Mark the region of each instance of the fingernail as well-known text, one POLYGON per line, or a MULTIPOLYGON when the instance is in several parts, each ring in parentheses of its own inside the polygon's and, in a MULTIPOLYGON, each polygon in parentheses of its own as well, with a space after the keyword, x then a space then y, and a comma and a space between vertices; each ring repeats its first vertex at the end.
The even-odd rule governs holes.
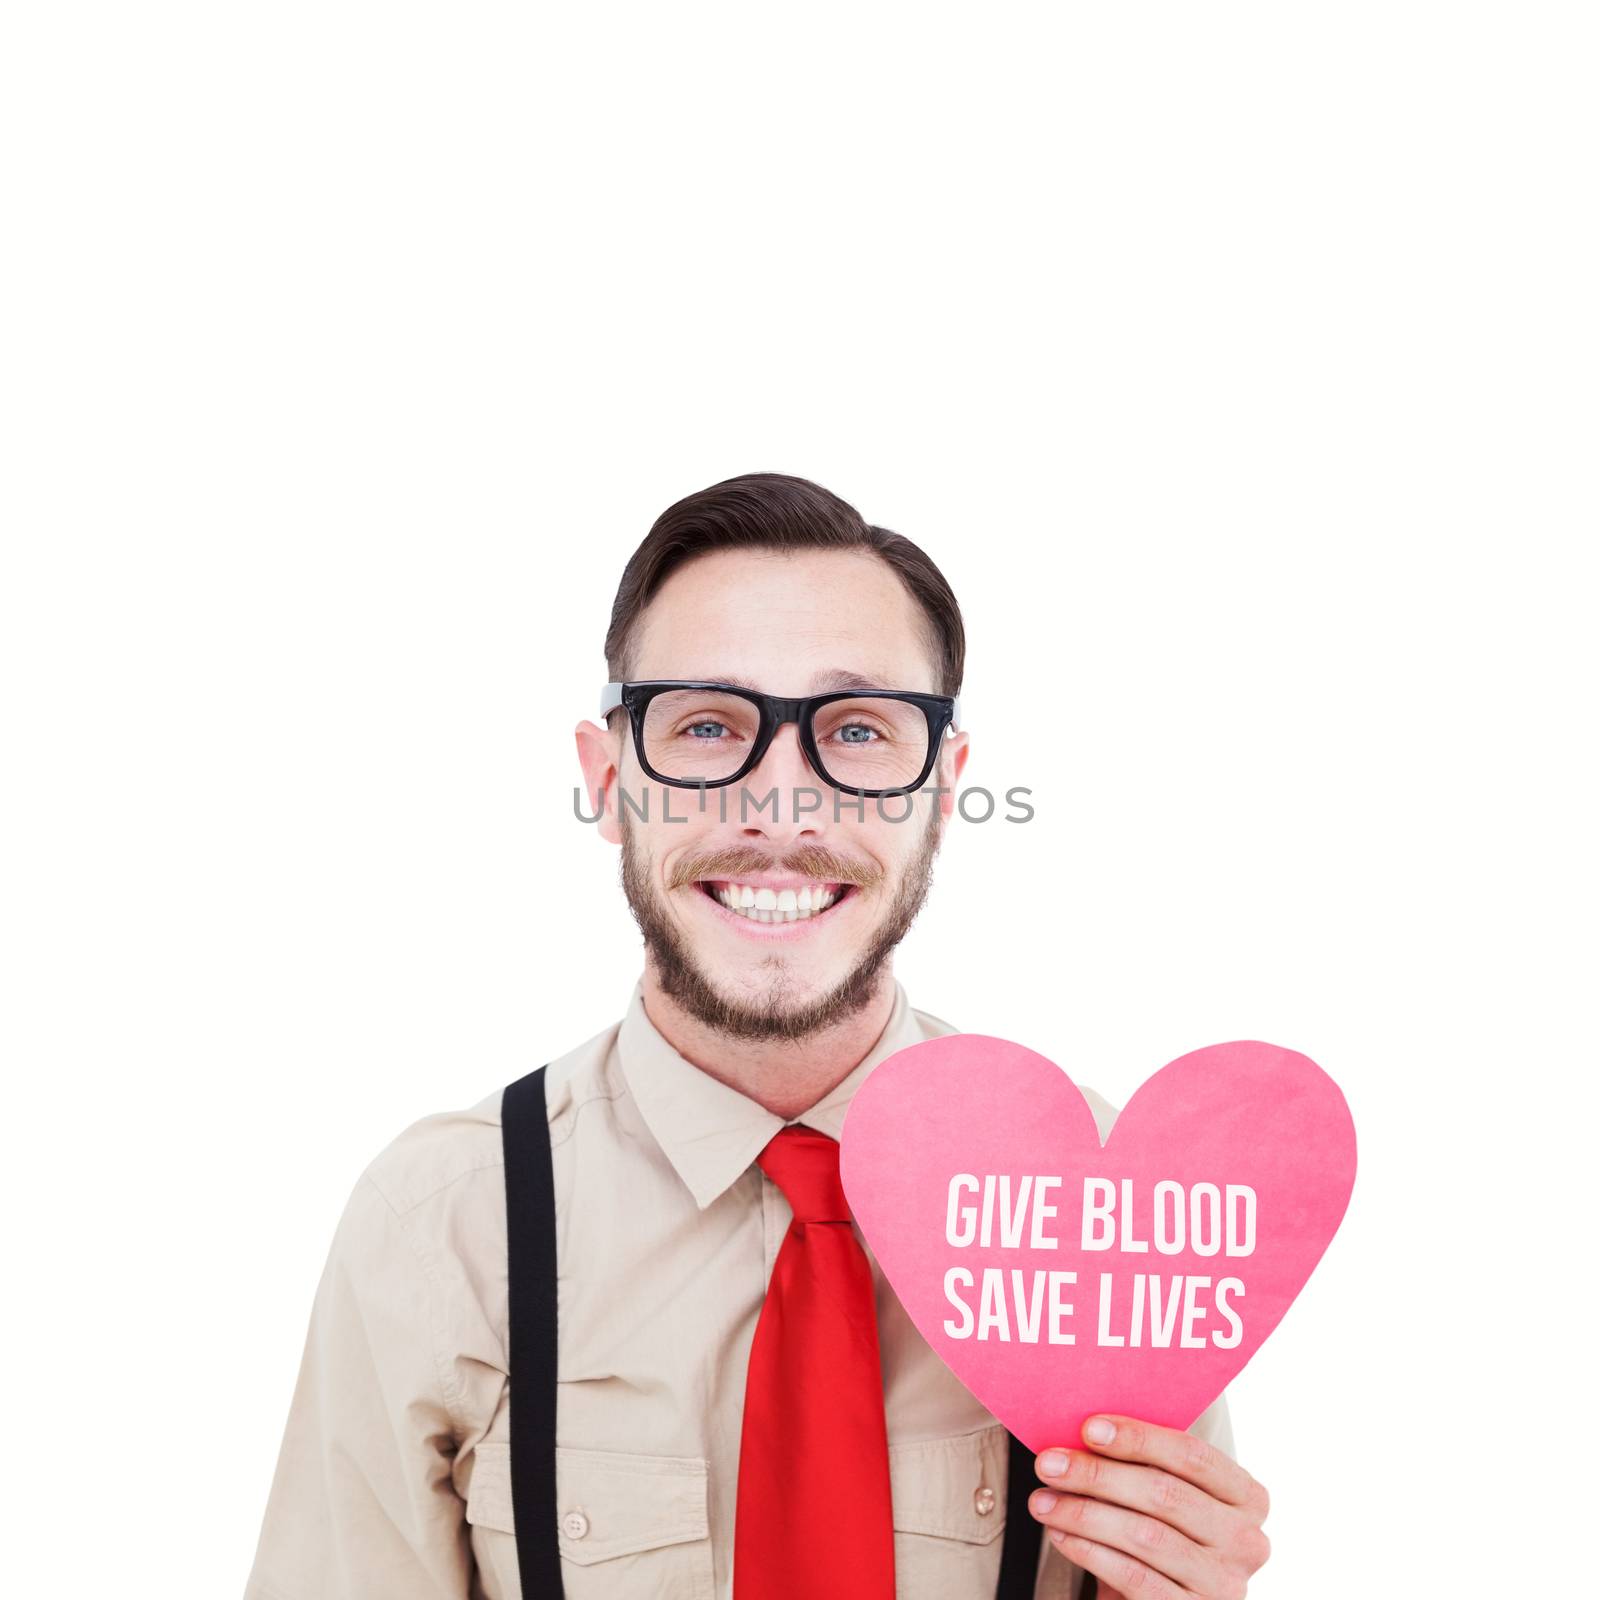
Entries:
POLYGON ((1049 1534, 1052 1541, 1059 1546, 1063 1543, 1066 1536, 1065 1532, 1060 1529, 1050 1529, 1049 1534))
POLYGON ((1065 1451, 1055 1449, 1046 1452, 1040 1459, 1039 1466, 1043 1476, 1056 1477, 1063 1475, 1068 1470, 1069 1459, 1065 1451))
POLYGON ((1114 1425, 1108 1419, 1096 1417, 1084 1424, 1083 1435, 1088 1442, 1095 1444, 1108 1444, 1114 1439, 1116 1430, 1114 1425))
POLYGON ((1035 1492, 1030 1498, 1030 1507, 1036 1514, 1045 1514, 1054 1508, 1059 1498, 1056 1494, 1047 1490, 1035 1492))

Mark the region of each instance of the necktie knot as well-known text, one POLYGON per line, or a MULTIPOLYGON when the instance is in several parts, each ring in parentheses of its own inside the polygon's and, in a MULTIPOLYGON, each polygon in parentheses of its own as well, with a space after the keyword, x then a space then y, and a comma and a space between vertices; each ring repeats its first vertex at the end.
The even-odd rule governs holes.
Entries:
POLYGON ((839 1174, 839 1143, 830 1136, 797 1124, 780 1130, 757 1157, 757 1163, 783 1191, 798 1223, 848 1222, 852 1219, 839 1174))

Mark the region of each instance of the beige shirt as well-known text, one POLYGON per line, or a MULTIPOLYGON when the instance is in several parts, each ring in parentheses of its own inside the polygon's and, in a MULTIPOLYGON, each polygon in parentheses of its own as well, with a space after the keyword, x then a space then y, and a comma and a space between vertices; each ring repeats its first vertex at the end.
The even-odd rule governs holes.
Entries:
MULTIPOLYGON (((556 1467, 562 1572, 567 1600, 730 1600, 737 1472, 746 1363, 769 1276, 792 1215, 782 1191, 753 1163, 785 1121, 684 1060, 646 1017, 640 982, 621 1021, 549 1065, 547 1091, 558 1227, 559 1358, 556 1467)), ((498 1088, 469 1110, 430 1116, 408 1128, 371 1163, 349 1198, 320 1281, 246 1600, 515 1600, 520 1595, 510 1496, 505 1212, 498 1088)), ((1006 1514, 1007 1434, 919 1335, 869 1252, 875 1283, 890 1460, 897 1595, 923 1600, 986 1600, 995 1593, 1006 1514)), ((799 1121, 838 1139, 853 1094, 877 1062, 902 1046, 957 1030, 909 1006, 898 982, 891 1016, 871 1052, 799 1121)), ((1043 1539, 1035 1600, 1070 1600, 1083 1584, 1079 1571, 1043 1539)), ((1234 1453, 1224 1398, 1218 1398, 1191 1430, 1234 1453)), ((1104 1138, 1116 1111, 1086 1089, 1104 1138)))

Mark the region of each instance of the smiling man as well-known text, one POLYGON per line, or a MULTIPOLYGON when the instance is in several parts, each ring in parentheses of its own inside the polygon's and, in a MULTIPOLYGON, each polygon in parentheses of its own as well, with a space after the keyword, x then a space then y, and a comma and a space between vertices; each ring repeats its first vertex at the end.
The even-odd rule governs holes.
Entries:
MULTIPOLYGON (((852 1221, 838 1180, 838 1140, 853 1093, 894 1050, 955 1029, 911 1004, 892 972, 893 952, 922 906, 969 747, 959 708, 965 637, 955 596, 928 556, 812 482, 765 473, 716 484, 666 510, 626 566, 610 620, 600 721, 580 723, 575 737, 598 837, 620 848, 622 888, 644 938, 644 965, 619 1023, 471 1109, 417 1122, 372 1162, 345 1208, 320 1286, 248 1592, 252 1600, 679 1596, 721 1600, 1018 1600, 1103 1594, 1237 1597, 1266 1556, 1264 1490, 1236 1463, 1223 1399, 1184 1433, 1114 1416, 1032 1458, 951 1374, 911 1324, 852 1221)), ((1103 1135, 1116 1113, 1090 1093, 1103 1135)))

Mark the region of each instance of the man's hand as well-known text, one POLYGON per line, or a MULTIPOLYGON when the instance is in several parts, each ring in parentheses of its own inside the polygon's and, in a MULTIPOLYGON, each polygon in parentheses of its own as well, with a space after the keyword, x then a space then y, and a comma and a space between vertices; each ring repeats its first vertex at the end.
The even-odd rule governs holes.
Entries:
POLYGON ((1101 1594, 1159 1600, 1245 1600, 1248 1580, 1266 1561, 1270 1547, 1261 1527, 1270 1506, 1266 1489, 1221 1450, 1186 1432, 1115 1415, 1091 1417, 1083 1426, 1085 1449, 1050 1449, 1035 1458, 1039 1476, 1047 1486, 1033 1492, 1028 1505, 1063 1554, 1100 1580, 1101 1594))

